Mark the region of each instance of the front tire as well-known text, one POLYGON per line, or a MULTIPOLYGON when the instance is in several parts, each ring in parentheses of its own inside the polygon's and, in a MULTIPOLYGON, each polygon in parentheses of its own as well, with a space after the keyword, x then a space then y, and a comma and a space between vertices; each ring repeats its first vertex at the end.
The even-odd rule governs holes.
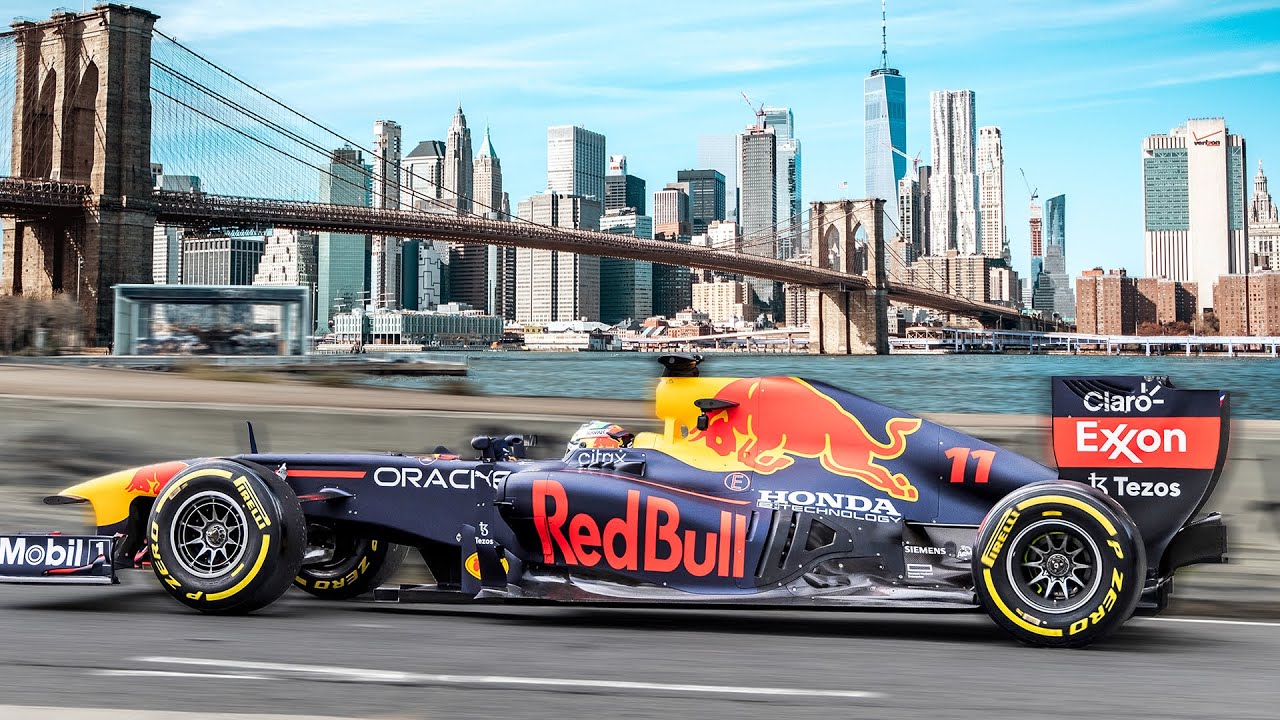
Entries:
POLYGON ((975 589, 981 603, 996 623, 1026 644, 1053 647, 1081 647, 1106 637, 1130 617, 1140 597, 1146 574, 1145 550, 1137 526, 1119 503, 1093 489, 1076 483, 1054 481, 1030 485, 1010 493, 989 512, 983 522, 976 547, 980 552, 973 562, 975 589))
POLYGON ((308 546, 329 552, 329 557, 324 561, 302 567, 294 579, 294 585, 317 598, 332 600, 347 600, 367 593, 386 583, 401 565, 409 547, 391 543, 384 540, 356 536, 346 530, 319 523, 312 523, 308 528, 308 546))
POLYGON ((223 459, 197 463, 172 478, 154 503, 149 520, 149 535, 153 570, 168 594, 187 606, 210 614, 245 614, 269 605, 285 592, 301 564, 306 541, 304 517, 298 499, 287 484, 265 468, 223 459))

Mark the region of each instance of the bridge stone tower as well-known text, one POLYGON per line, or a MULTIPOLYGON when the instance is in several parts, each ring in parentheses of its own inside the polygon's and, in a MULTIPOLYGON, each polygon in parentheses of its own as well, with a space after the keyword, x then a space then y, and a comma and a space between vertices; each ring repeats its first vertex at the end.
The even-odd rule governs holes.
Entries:
POLYGON ((58 12, 45 22, 18 21, 12 25, 16 46, 17 82, 12 131, 12 177, 86 184, 90 189, 90 204, 84 211, 4 220, 6 244, 0 294, 23 294, 45 299, 61 292, 80 300, 90 341, 104 343, 111 337, 113 284, 150 282, 154 215, 149 209, 151 186, 151 131, 150 68, 152 33, 157 14, 120 4, 102 4, 85 13, 58 12))
POLYGON ((846 200, 811 203, 811 263, 818 267, 866 276, 869 282, 866 288, 811 288, 808 292, 808 319, 810 326, 810 352, 817 354, 888 354, 887 312, 888 308, 888 277, 885 254, 883 199, 867 200, 846 200))

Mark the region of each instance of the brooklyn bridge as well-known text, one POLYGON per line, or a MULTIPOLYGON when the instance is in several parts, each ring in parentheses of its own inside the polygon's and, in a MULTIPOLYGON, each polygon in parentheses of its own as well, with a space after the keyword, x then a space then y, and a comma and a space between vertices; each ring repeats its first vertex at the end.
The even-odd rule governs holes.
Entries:
POLYGON ((0 38, 0 172, 0 212, 3 219, 3 263, 0 267, 0 293, 47 297, 64 292, 78 298, 93 336, 101 343, 111 336, 113 285, 151 282, 153 236, 156 223, 206 230, 278 228, 534 248, 660 262, 806 286, 812 349, 827 353, 887 352, 887 313, 890 301, 973 318, 989 329, 1046 329, 1045 324, 1012 308, 906 283, 885 232, 881 200, 814 202, 801 228, 810 238, 807 264, 752 252, 774 238, 746 237, 738 249, 721 249, 487 217, 483 214, 430 211, 439 200, 427 191, 408 189, 411 210, 318 203, 320 181, 367 185, 365 179, 334 171, 333 149, 361 145, 243 81, 156 28, 158 15, 126 5, 104 4, 82 14, 59 10, 48 21, 18 20, 0 38), (155 189, 151 164, 163 161, 166 168, 202 178, 202 192, 169 192, 155 189))

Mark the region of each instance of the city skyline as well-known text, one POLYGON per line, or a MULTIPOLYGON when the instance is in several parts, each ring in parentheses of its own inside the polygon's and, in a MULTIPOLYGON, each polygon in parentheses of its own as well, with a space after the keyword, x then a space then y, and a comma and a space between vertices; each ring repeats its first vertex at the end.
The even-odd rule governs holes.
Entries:
MULTIPOLYGON (((392 8, 399 22, 378 30, 391 35, 366 62, 363 36, 387 15, 325 3, 278 3, 266 8, 231 2, 212 8, 157 1, 148 7, 161 15, 160 26, 263 88, 352 136, 363 138, 372 119, 394 118, 404 127, 406 147, 437 137, 460 100, 477 126, 486 121, 503 152, 506 185, 513 199, 544 190, 544 130, 554 124, 576 124, 601 132, 631 157, 631 171, 660 188, 681 169, 696 168, 698 136, 739 131, 751 119, 737 92, 745 90, 756 101, 794 108, 810 151, 803 169, 804 202, 840 197, 839 181, 859 189, 863 152, 861 79, 880 61, 879 9, 876 3, 706 4, 673 19, 658 11, 633 20, 632 34, 663 33, 664 45, 697 41, 712 61, 695 68, 637 42, 634 55, 597 61, 591 48, 611 21, 609 13, 583 22, 582 4, 560 4, 537 17, 515 5, 488 8, 489 28, 483 41, 439 36, 431 43, 395 41, 448 23, 451 9, 392 8), (825 32, 815 35, 803 26, 820 21, 825 32), (659 121, 680 131, 652 132, 659 121)), ((907 153, 928 155, 928 92, 967 87, 979 95, 977 125, 1000 125, 1005 136, 1007 226, 1015 270, 1027 271, 1026 198, 1013 172, 1022 167, 1042 195, 1072 195, 1070 274, 1098 264, 1142 270, 1141 168, 1132 151, 1149 134, 1165 132, 1191 117, 1222 116, 1249 142, 1249 161, 1280 165, 1280 140, 1270 130, 1280 72, 1268 29, 1280 25, 1280 11, 1251 2, 1209 6, 1172 2, 1082 3, 1054 9, 1009 8, 993 18, 974 3, 889 6, 889 63, 911 78, 907 99, 907 153), (1189 49, 1184 38, 1194 30, 1200 42, 1189 49)), ((21 1, 14 13, 40 17, 49 11, 43 3, 21 1)))

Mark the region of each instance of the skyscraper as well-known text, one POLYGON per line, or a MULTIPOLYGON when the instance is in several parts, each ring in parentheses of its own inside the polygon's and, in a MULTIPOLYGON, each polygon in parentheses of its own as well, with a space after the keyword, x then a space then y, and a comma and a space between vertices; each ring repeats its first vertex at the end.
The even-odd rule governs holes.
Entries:
MULTIPOLYGON (((401 127, 393 121, 379 120, 374 125, 373 166, 373 207, 377 209, 399 209, 401 196, 400 174, 401 148, 401 127)), ((373 237, 373 255, 371 299, 373 307, 400 308, 403 279, 403 242, 401 238, 377 235, 373 237)))
POLYGON ((444 196, 444 162, 446 150, 445 142, 434 140, 420 141, 410 153, 402 159, 401 204, 402 208, 431 212, 442 212, 446 206, 442 200, 444 196))
POLYGON ((606 141, 605 136, 577 126, 554 126, 547 129, 547 151, 548 193, 591 197, 602 203, 605 197, 606 141))
MULTIPOLYGON (((638 321, 653 315, 653 263, 646 261, 601 257, 600 262, 600 320, 612 324, 630 319, 638 321)), ((649 239, 653 239, 653 218, 639 215, 630 207, 619 210, 608 210, 601 219, 601 231, 649 239)))
POLYGON ((1030 253, 1031 263, 1029 280, 1033 288, 1038 281, 1038 277, 1044 269, 1043 234, 1043 219, 1042 208, 1033 195, 1030 201, 1029 212, 1030 253))
POLYGON ((610 172, 605 178, 605 211, 632 208, 640 215, 645 214, 646 204, 646 184, 643 178, 629 174, 626 167, 626 159, 624 155, 610 156, 610 172))
POLYGON ((472 179, 472 197, 474 201, 471 209, 476 214, 495 219, 506 219, 502 215, 507 202, 503 188, 503 180, 500 160, 492 144, 488 127, 486 128, 481 147, 473 162, 472 179))
POLYGON ((686 184, 689 189, 692 234, 704 234, 712 222, 725 220, 725 178, 718 170, 706 169, 702 170, 680 170, 677 175, 678 182, 686 184))
POLYGON ((927 253, 930 211, 930 199, 929 188, 931 172, 931 165, 918 165, 914 176, 905 177, 899 181, 899 218, 898 227, 910 249, 907 257, 901 258, 902 262, 911 263, 917 258, 927 253))
MULTIPOLYGON (((906 156, 906 80, 897 69, 889 67, 887 61, 887 31, 882 5, 882 62, 864 81, 864 147, 865 197, 885 199, 886 220, 884 224, 886 240, 892 237, 895 220, 900 216, 899 205, 900 181, 907 175, 906 156)), ((906 235, 906 228, 899 227, 901 231, 906 235)))
POLYGON ((730 134, 700 135, 697 144, 697 167, 719 170, 725 179, 725 219, 737 222, 738 218, 740 179, 740 147, 738 143, 738 136, 730 134))
POLYGON ((977 187, 975 175, 975 93, 969 90, 955 91, 935 91, 931 93, 931 137, 932 171, 930 184, 931 206, 929 255, 944 255, 948 250, 957 249, 962 255, 978 253, 979 233, 977 218, 977 187))
MULTIPOLYGON (((156 223, 154 227, 153 242, 153 284, 181 284, 182 239, 188 230, 180 226, 156 223)), ((160 166, 153 167, 154 185, 155 189, 173 192, 199 192, 201 188, 200 177, 185 175, 164 175, 160 166)))
POLYGON ((1033 309, 1055 313, 1065 320, 1072 320, 1075 316, 1075 299, 1066 267, 1066 251, 1065 228, 1066 206, 1065 194, 1047 199, 1045 206, 1046 223, 1045 252, 1043 260, 1043 271, 1036 277, 1033 298, 1033 309))
POLYGON ((682 236, 691 236, 690 198, 683 184, 674 183, 654 193, 653 213, 655 235, 664 236, 670 240, 675 240, 682 236))
POLYGON ((980 253, 987 257, 1009 260, 1009 251, 1006 233, 1004 197, 1004 164, 1001 131, 999 127, 987 126, 978 129, 978 150, 977 165, 979 185, 980 253))
MULTIPOLYGON (((329 319, 335 312, 347 312, 366 303, 370 286, 371 262, 370 238, 366 235, 320 232, 318 238, 316 330, 321 333, 329 331, 329 319)), ((320 178, 319 199, 321 203, 369 207, 372 199, 371 170, 364 162, 360 150, 345 147, 333 150, 326 173, 320 178)))
POLYGON ((775 249, 776 257, 788 260, 798 252, 801 241, 802 204, 801 199, 801 144, 794 132, 794 115, 789 107, 763 107, 765 127, 773 127, 776 138, 776 204, 777 244, 775 249))
MULTIPOLYGON (((466 302, 493 315, 514 320, 515 248, 505 246, 480 245, 450 249, 450 299, 466 302)), ((501 164, 486 128, 480 149, 473 162, 472 212, 491 219, 509 219, 509 202, 504 191, 501 164)))
MULTIPOLYGON (((777 137, 772 127, 755 125, 750 127, 740 136, 741 156, 741 180, 742 184, 739 210, 743 252, 768 257, 777 257, 776 233, 777 229, 777 137)), ((758 305, 771 308, 775 299, 775 283, 769 280, 751 279, 752 285, 758 297, 758 305)))
POLYGON ((471 199, 473 195, 473 162, 471 136, 461 106, 459 105, 447 134, 443 176, 446 202, 460 214, 469 214, 471 210, 471 199))
POLYGON ((1148 136, 1143 143, 1143 163, 1146 275, 1196 283, 1200 310, 1212 307, 1212 284, 1222 275, 1244 273, 1248 271, 1245 174, 1246 146, 1243 137, 1229 133, 1224 118, 1193 119, 1166 134, 1148 136))
MULTIPOLYGON (((516 319, 521 322, 544 323, 554 321, 597 320, 600 312, 600 258, 568 252, 523 248, 517 248, 516 265, 516 319)), ((521 219, 541 225, 574 229, 599 230, 603 206, 597 198, 548 192, 519 202, 517 214, 521 219)))

